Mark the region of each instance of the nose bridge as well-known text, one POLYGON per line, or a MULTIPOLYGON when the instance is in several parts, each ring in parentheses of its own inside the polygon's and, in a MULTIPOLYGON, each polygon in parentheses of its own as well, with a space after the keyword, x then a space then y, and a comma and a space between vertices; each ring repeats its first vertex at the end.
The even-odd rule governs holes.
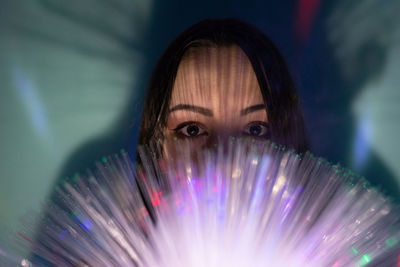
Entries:
POLYGON ((233 125, 227 125, 224 127, 217 128, 208 136, 207 140, 206 145, 207 148, 211 148, 215 146, 216 145, 220 146, 221 145, 225 147, 229 144, 229 141, 231 141, 232 137, 236 137, 240 136, 240 132, 238 128, 233 125))
POLYGON ((237 119, 235 120, 226 120, 225 123, 219 125, 219 127, 216 127, 215 132, 215 133, 219 139, 222 139, 219 141, 224 141, 224 139, 228 139, 231 137, 236 137, 240 135, 241 134, 240 127, 236 124, 238 124, 238 120, 237 119))

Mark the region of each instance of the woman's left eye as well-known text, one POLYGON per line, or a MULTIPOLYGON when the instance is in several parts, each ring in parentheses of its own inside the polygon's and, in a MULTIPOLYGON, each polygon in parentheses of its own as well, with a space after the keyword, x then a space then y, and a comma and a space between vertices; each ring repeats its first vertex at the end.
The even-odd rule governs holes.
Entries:
POLYGON ((270 129, 268 124, 264 122, 254 122, 250 123, 245 127, 244 132, 247 135, 254 137, 270 138, 270 129))

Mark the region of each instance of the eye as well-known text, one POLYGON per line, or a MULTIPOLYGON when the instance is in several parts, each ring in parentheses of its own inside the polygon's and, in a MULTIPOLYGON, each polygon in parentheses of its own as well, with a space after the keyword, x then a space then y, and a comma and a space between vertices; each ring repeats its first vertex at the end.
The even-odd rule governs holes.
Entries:
POLYGON ((174 129, 173 130, 177 133, 185 137, 195 137, 206 134, 207 133, 199 123, 193 122, 186 122, 179 125, 174 129))
POLYGON ((245 128, 244 133, 247 135, 255 137, 270 138, 270 131, 269 126, 267 123, 263 122, 251 122, 253 123, 249 123, 245 128))

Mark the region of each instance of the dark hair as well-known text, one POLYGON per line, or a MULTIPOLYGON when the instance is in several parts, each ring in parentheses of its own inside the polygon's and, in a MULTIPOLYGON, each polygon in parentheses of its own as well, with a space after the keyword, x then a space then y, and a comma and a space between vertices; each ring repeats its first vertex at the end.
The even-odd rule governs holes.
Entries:
POLYGON ((258 29, 246 23, 236 19, 206 19, 192 26, 181 34, 170 44, 157 63, 151 78, 139 135, 139 144, 148 144, 151 140, 162 137, 162 133, 166 123, 171 95, 179 65, 186 51, 193 46, 197 46, 203 42, 212 43, 218 46, 237 45, 242 49, 249 59, 256 75, 267 111, 271 132, 271 141, 293 148, 298 152, 304 152, 307 148, 303 118, 294 84, 284 59, 279 51, 268 37, 258 29))

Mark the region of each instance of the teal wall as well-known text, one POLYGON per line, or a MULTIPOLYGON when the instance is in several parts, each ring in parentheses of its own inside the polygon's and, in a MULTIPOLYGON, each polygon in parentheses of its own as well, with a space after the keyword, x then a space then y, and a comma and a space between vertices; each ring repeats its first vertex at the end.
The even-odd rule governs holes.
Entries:
POLYGON ((318 4, 313 9, 306 5, 307 1, 186 1, 115 0, 58 2, 47 0, 0 0, 0 7, 0 247, 7 249, 10 243, 6 239, 9 232, 21 229, 19 218, 29 219, 30 210, 39 211, 58 178, 78 171, 106 154, 116 152, 124 146, 133 146, 135 142, 125 143, 126 138, 135 139, 147 82, 154 63, 170 41, 180 32, 198 20, 210 17, 237 17, 256 25, 272 38, 286 58, 297 85, 304 109, 307 129, 312 152, 354 169, 397 198, 400 179, 400 89, 400 33, 399 22, 400 4, 396 1, 386 1, 384 5, 378 0, 352 2, 344 1, 308 1, 318 4), (305 12, 309 27, 299 35, 298 22, 301 12, 305 12))

